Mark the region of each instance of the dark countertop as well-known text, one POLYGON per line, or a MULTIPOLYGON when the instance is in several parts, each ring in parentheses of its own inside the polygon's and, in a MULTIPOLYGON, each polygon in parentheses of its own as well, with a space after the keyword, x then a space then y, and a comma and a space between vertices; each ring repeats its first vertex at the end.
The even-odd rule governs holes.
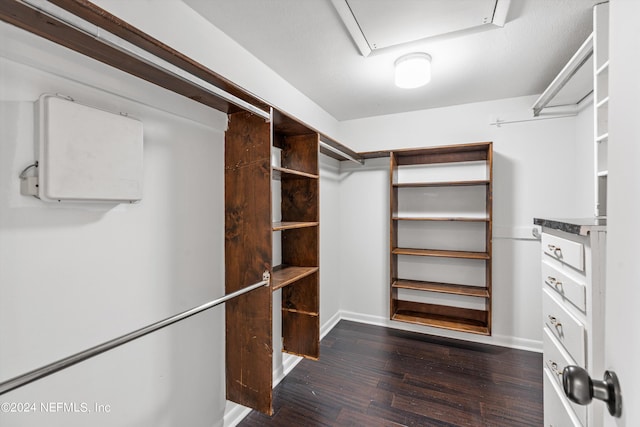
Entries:
POLYGON ((602 230, 606 230, 606 219, 602 218, 576 218, 552 219, 534 218, 534 224, 540 226, 562 231, 573 234, 586 236, 591 231, 602 230))

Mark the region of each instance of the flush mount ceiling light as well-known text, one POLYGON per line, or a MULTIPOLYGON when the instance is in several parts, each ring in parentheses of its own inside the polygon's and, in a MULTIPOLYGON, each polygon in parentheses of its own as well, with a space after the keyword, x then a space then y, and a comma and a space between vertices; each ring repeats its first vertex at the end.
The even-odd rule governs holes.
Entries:
POLYGON ((395 62, 395 85, 401 88, 417 88, 425 85, 431 80, 431 55, 424 53, 411 53, 399 57, 395 62))

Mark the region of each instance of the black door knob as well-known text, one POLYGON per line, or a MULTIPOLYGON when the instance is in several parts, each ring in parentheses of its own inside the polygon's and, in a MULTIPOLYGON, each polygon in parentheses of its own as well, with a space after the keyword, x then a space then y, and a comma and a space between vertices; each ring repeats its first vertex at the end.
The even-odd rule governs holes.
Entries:
POLYGON ((606 402, 610 414, 616 417, 620 417, 622 412, 622 400, 619 383, 616 374, 612 371, 605 371, 604 380, 592 380, 586 370, 578 366, 569 365, 565 367, 563 371, 563 384, 564 392, 571 401, 581 405, 587 405, 595 398, 606 402))

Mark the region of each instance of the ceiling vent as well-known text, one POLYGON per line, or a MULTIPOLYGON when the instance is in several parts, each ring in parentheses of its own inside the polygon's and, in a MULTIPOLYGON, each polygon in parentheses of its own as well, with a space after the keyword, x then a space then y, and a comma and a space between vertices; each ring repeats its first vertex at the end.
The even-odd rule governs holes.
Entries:
POLYGON ((504 26, 511 0, 424 0, 420 1, 410 0, 331 0, 363 56, 368 56, 374 51, 447 34, 477 29, 484 26, 504 26))

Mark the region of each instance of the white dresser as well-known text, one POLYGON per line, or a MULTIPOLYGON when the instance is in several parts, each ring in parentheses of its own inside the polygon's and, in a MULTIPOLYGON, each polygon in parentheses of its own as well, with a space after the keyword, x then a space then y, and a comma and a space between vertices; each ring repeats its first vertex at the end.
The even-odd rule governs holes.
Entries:
POLYGON ((594 427, 601 426, 603 405, 593 404, 586 406, 577 405, 567 399, 562 388, 562 371, 566 365, 578 365, 585 368, 592 377, 598 378, 603 373, 604 341, 604 311, 606 226, 603 220, 591 219, 570 219, 556 220, 535 218, 533 223, 542 226, 541 252, 544 370, 544 427, 566 427, 573 426, 594 427))

